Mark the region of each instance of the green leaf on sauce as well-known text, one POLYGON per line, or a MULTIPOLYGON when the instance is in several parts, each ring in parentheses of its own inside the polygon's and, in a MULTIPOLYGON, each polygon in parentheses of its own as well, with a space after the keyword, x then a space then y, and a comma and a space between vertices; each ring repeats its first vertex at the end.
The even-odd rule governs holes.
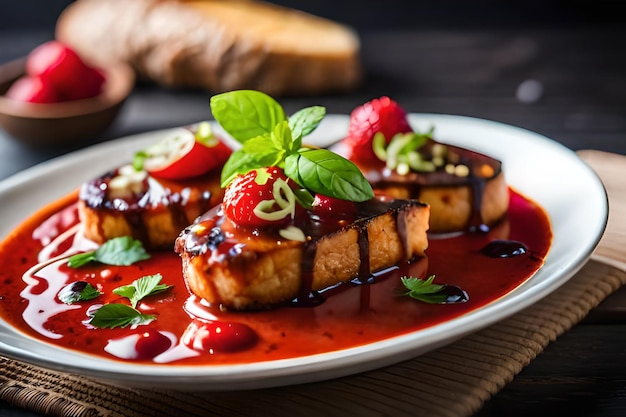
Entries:
POLYGON ((113 293, 129 299, 131 303, 132 307, 136 307, 139 302, 146 297, 160 293, 161 293, 173 287, 171 285, 161 284, 162 274, 155 274, 142 277, 134 281, 129 285, 119 287, 113 290, 113 293))
POLYGON ((124 304, 110 303, 112 304, 106 304, 98 308, 93 314, 88 322, 91 325, 98 328, 111 328, 132 326, 147 324, 155 320, 157 316, 153 315, 143 314, 134 308, 124 304))
POLYGON ((96 250, 82 253, 71 256, 68 260, 68 266, 72 268, 78 268, 92 262, 99 262, 104 264, 120 266, 127 266, 142 260, 149 259, 150 255, 145 250, 141 242, 133 239, 129 236, 114 238, 107 241, 96 250))

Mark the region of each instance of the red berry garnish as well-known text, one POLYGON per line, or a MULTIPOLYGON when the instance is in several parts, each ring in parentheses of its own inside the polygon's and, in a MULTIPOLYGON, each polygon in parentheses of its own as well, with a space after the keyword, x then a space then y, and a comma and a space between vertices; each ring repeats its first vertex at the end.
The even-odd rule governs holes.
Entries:
POLYGON ((398 133, 404 133, 411 132, 412 129, 408 122, 406 113, 402 107, 396 102, 388 97, 384 96, 366 103, 354 109, 351 113, 348 134, 345 143, 349 148, 350 153, 349 158, 361 161, 376 161, 377 159, 372 147, 372 141, 376 133, 380 132, 384 135, 386 143, 390 142, 394 135, 398 133))
POLYGON ((291 189, 285 190, 285 183, 288 188, 291 182, 280 168, 274 167, 256 169, 237 177, 226 187, 223 202, 224 213, 236 225, 244 227, 282 227, 291 221, 295 212, 295 200, 291 189), (286 195, 282 192, 275 193, 280 187, 276 187, 277 180, 283 191, 291 192, 291 196, 286 195), (260 217, 255 213, 255 209, 267 214, 260 217), (291 207, 285 207, 285 202, 291 197, 291 207))
POLYGON ((173 180, 182 180, 203 175, 217 168, 222 167, 232 153, 232 149, 219 138, 211 133, 211 128, 207 121, 198 125, 195 132, 189 129, 181 129, 171 136, 138 153, 137 158, 144 158, 142 167, 154 177, 173 180))

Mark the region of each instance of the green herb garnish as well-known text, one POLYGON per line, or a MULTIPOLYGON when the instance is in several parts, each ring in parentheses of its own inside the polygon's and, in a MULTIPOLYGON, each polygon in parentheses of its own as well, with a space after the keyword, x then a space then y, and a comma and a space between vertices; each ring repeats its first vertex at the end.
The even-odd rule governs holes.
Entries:
POLYGON ((124 236, 108 240, 96 250, 74 255, 68 259, 68 266, 72 268, 78 268, 92 262, 99 262, 104 264, 122 266, 127 266, 139 261, 150 258, 150 256, 143 247, 141 242, 128 236, 124 236))
POLYGON ((133 308, 143 299, 143 298, 163 292, 171 288, 171 285, 161 284, 162 274, 155 274, 142 277, 134 281, 129 285, 119 287, 113 290, 113 293, 129 299, 133 308))
POLYGON ((93 299, 102 294, 100 291, 89 283, 84 281, 78 281, 67 285, 59 291, 57 297, 62 302, 69 305, 81 301, 85 301, 93 299))
POLYGON ((88 323, 93 326, 99 328, 107 328, 126 327, 130 325, 134 326, 139 325, 148 324, 157 318, 155 315, 151 315, 143 314, 134 308, 124 304, 113 303, 103 305, 95 310, 90 316, 88 323))
POLYGON ((405 133, 397 133, 387 144, 387 140, 381 132, 376 133, 372 142, 373 151, 379 160, 386 162, 387 168, 397 171, 400 175, 405 175, 412 170, 418 172, 432 172, 443 165, 446 156, 447 148, 444 144, 435 143, 430 150, 433 155, 427 155, 421 149, 431 140, 434 128, 431 128, 428 132, 424 133, 411 132, 405 133))
MULTIPOLYGON (((216 95, 211 98, 211 109, 214 117, 224 130, 243 145, 241 149, 234 152, 226 163, 222 171, 221 182, 222 187, 226 187, 237 175, 246 173, 254 169, 272 166, 277 166, 284 169, 287 176, 307 190, 336 198, 359 202, 371 199, 374 195, 372 188, 359 169, 350 161, 326 149, 313 149, 302 146, 302 138, 315 130, 325 115, 325 109, 319 106, 307 107, 287 118, 281 105, 268 95, 255 90, 239 90, 216 95)), ((300 199, 308 200, 301 195, 300 199)))
POLYGON ((407 295, 412 298, 424 302, 434 304, 439 304, 445 302, 449 296, 442 292, 447 285, 432 284, 435 277, 436 276, 432 275, 425 280, 412 277, 401 277, 402 284, 409 291, 403 292, 403 295, 407 295))

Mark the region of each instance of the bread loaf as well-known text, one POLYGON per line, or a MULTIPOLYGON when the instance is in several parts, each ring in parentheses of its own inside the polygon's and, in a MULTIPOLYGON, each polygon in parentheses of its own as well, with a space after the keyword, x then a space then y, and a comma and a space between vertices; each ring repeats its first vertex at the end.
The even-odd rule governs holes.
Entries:
POLYGON ((332 21, 291 9, 253 0, 199 0, 195 1, 157 0, 78 0, 66 8, 57 21, 56 38, 73 47, 87 59, 97 64, 108 65, 116 60, 131 64, 139 76, 169 87, 197 88, 216 93, 238 89, 256 89, 275 96, 290 95, 310 95, 344 91, 355 88, 361 80, 360 47, 358 35, 348 27, 332 21))

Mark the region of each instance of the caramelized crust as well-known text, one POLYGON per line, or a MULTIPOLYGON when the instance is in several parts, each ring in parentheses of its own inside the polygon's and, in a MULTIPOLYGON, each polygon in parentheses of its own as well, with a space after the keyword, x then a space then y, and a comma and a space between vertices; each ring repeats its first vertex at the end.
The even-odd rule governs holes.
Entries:
POLYGON ((468 227, 484 225, 491 227, 506 215, 509 204, 509 191, 502 172, 501 172, 492 178, 485 180, 484 188, 480 194, 476 194, 480 201, 477 206, 474 205, 475 191, 471 184, 459 185, 438 186, 434 185, 421 187, 418 192, 412 192, 410 188, 400 184, 388 186, 383 189, 375 187, 376 193, 394 198, 414 199, 428 203, 431 207, 430 228, 431 233, 447 233, 467 230, 468 227))
MULTIPOLYGON (((376 195, 392 198, 418 200, 431 206, 430 221, 430 233, 439 233, 463 232, 470 230, 485 230, 491 228, 506 215, 509 205, 509 192, 500 161, 483 154, 459 147, 446 145, 449 161, 432 172, 420 172, 412 171, 403 175, 385 168, 384 163, 380 161, 355 161, 373 187, 376 195), (455 173, 454 167, 462 167, 463 174, 455 173), (451 171, 446 170, 451 167, 451 171)), ((350 151, 342 150, 349 159, 350 151)), ((429 146, 437 143, 432 139, 429 146)))
POLYGON ((91 181, 82 186, 79 196, 78 211, 85 237, 97 243, 102 243, 115 237, 130 236, 140 241, 147 247, 153 249, 171 249, 180 231, 209 209, 221 201, 224 192, 219 185, 219 174, 211 173, 198 179, 181 182, 160 180, 148 176, 143 190, 126 198, 112 197, 107 188, 116 172, 112 172, 91 181))
POLYGON ((366 280, 375 272, 423 256, 428 244, 427 238, 428 220, 430 208, 426 205, 413 201, 394 201, 389 203, 369 202, 377 209, 368 208, 367 216, 352 220, 347 225, 328 228, 324 225, 324 233, 318 235, 314 231, 320 229, 319 225, 307 224, 301 226, 308 238, 306 242, 281 239, 275 231, 246 232, 236 229, 229 220, 212 211, 184 231, 177 240, 175 248, 182 258, 184 276, 191 292, 212 304, 236 310, 265 308, 292 300, 355 278, 366 280))

